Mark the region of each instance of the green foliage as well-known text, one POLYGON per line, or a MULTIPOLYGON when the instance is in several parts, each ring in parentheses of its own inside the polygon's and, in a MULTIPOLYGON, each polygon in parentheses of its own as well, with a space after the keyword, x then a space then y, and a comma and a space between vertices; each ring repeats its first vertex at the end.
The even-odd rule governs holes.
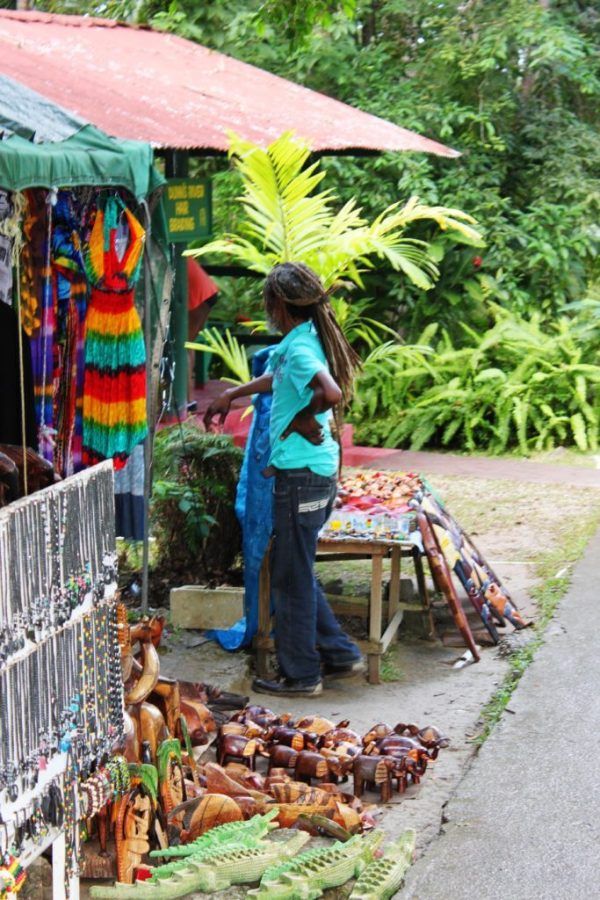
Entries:
POLYGON ((516 446, 522 454, 572 443, 583 451, 597 450, 600 412, 600 365, 592 361, 594 350, 574 338, 571 320, 564 317, 546 326, 538 312, 527 319, 497 307, 493 308, 495 325, 480 334, 463 324, 466 346, 456 347, 446 331, 436 341, 437 326, 431 326, 414 346, 390 342, 375 349, 365 360, 352 413, 361 440, 391 447, 406 446, 416 449, 428 445, 500 452, 516 446))
MULTIPOLYGON (((368 222, 400 198, 417 195, 428 205, 446 204, 469 211, 485 229, 487 248, 476 252, 427 220, 411 223, 409 238, 427 243, 427 258, 439 273, 425 292, 377 254, 361 272, 360 314, 400 332, 409 345, 386 342, 368 357, 355 411, 364 438, 387 437, 391 427, 405 428, 395 415, 426 398, 417 442, 492 449, 519 445, 521 449, 565 441, 594 447, 598 389, 591 374, 561 368, 559 346, 573 341, 564 365, 574 365, 580 349, 585 365, 597 365, 600 334, 599 260, 600 164, 600 11, 597 4, 580 0, 466 0, 306 0, 216 0, 206 5, 187 0, 126 0, 94 4, 49 0, 36 5, 58 11, 121 15, 171 30, 453 146, 463 153, 457 160, 412 153, 384 154, 370 158, 332 157, 324 160, 319 190, 332 190, 342 205, 358 197, 362 216, 368 222), (496 359, 496 351, 486 347, 478 363, 478 347, 488 334, 500 331, 500 319, 490 326, 490 301, 512 311, 518 328, 534 329, 533 357, 548 352, 555 368, 533 370, 523 353, 496 359), (458 416, 445 418, 445 401, 456 388, 458 416), (436 323, 435 347, 431 330, 420 348, 421 332, 436 323), (421 373, 393 380, 411 367, 421 373), (545 390, 551 415, 540 407, 545 390), (371 428, 370 415, 381 417, 371 428), (492 406, 502 396, 502 409, 492 406)), ((214 177, 216 232, 240 234, 239 173, 219 171, 214 177)), ((260 300, 254 283, 230 291, 230 306, 256 316, 260 300)), ((402 431, 402 442, 414 440, 416 429, 402 431)), ((373 349, 373 343, 357 337, 362 349, 373 349)))
POLYGON ((152 530, 157 539, 158 555, 155 576, 159 578, 164 573, 182 583, 223 578, 240 552, 240 533, 234 510, 235 494, 243 452, 227 436, 205 433, 191 423, 162 429, 156 436, 154 462, 154 489, 152 501, 152 530))
POLYGON ((209 328, 201 332, 202 342, 188 342, 184 345, 189 349, 210 353, 218 356, 235 377, 223 379, 234 384, 244 384, 250 380, 251 376, 248 358, 243 348, 227 328, 224 335, 216 328, 209 328))
POLYGON ((404 232, 411 223, 426 221, 436 223, 439 228, 477 246, 482 242, 470 216, 457 209, 422 204, 417 197, 412 197, 403 205, 394 203, 378 214, 369 225, 353 198, 336 210, 334 205, 336 198, 332 190, 316 191, 325 176, 317 161, 309 165, 309 147, 289 134, 283 134, 265 150, 232 134, 229 153, 242 180, 243 193, 240 199, 245 212, 238 234, 228 234, 188 253, 195 256, 218 254, 230 257, 251 270, 266 274, 276 263, 287 261, 303 261, 318 273, 327 288, 345 277, 360 286, 362 273, 373 265, 373 257, 383 261, 425 291, 431 288, 439 272, 425 241, 404 237, 404 232))

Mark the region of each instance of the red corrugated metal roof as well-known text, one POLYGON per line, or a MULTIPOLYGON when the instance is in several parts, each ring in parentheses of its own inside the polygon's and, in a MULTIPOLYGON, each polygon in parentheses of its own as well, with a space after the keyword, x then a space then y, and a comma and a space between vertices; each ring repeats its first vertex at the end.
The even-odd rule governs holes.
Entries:
POLYGON ((315 151, 381 150, 398 151, 414 150, 445 156, 459 155, 456 151, 405 129, 269 73, 173 35, 121 25, 111 20, 30 12, 0 11, 0 71, 79 115, 113 136, 147 141, 157 148, 227 150, 229 129, 264 147, 285 130, 292 130, 309 142, 315 151))

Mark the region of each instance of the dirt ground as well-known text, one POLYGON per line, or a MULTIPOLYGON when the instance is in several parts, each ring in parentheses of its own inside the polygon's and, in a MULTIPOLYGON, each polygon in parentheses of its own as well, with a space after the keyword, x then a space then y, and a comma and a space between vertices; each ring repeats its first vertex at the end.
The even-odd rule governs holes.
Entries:
MULTIPOLYGON (((409 788, 406 794, 382 810, 381 825, 392 836, 408 825, 417 829, 419 850, 439 831, 443 808, 476 748, 471 739, 477 732, 480 711, 503 678, 508 664, 495 648, 484 648, 481 662, 459 669, 451 667, 463 650, 448 648, 437 642, 404 638, 394 644, 387 657, 385 671, 394 679, 377 686, 369 685, 361 677, 328 686, 323 695, 312 700, 274 700, 256 695, 253 699, 281 712, 288 710, 296 715, 318 712, 334 720, 349 718, 354 729, 361 731, 382 720, 394 726, 398 722, 433 723, 452 740, 449 748, 441 753, 420 785, 409 788)), ((537 570, 544 555, 559 547, 581 522, 600 518, 600 491, 556 485, 525 484, 436 476, 431 485, 458 521, 473 536, 525 615, 536 616, 531 594, 542 578, 537 570)), ((218 683, 223 688, 251 694, 252 658, 247 653, 229 654, 210 643, 189 647, 202 639, 197 632, 178 632, 169 636, 161 664, 164 674, 187 679, 218 683)), ((353 563, 354 571, 344 565, 352 590, 367 583, 365 563, 353 563)), ((320 574, 340 578, 340 572, 329 567, 320 574)))
MULTIPOLYGON (((448 749, 442 751, 421 782, 380 809, 379 823, 391 839, 408 826, 417 830, 417 854, 438 834, 446 805, 478 747, 474 740, 480 726, 480 712, 505 676, 508 664, 494 647, 483 648, 481 662, 461 668, 452 667, 463 650, 444 646, 440 641, 418 640, 406 628, 387 653, 383 670, 386 681, 379 686, 368 685, 362 677, 327 685, 323 695, 313 699, 275 700, 263 695, 254 695, 252 699, 279 712, 290 711, 294 716, 317 713, 336 721, 349 718, 353 729, 365 731, 377 722, 434 724, 452 740, 448 749)), ((560 550, 583 523, 600 522, 600 491, 559 485, 434 476, 430 484, 463 528, 470 533, 525 615, 536 617, 532 593, 545 579, 564 567, 560 550), (541 562, 552 553, 552 570, 542 571, 541 562)), ((197 632, 177 630, 167 635, 160 659, 163 675, 218 684, 223 688, 251 695, 252 657, 249 653, 228 654, 197 632)), ((323 582, 340 582, 345 593, 365 594, 368 586, 368 563, 321 565, 323 582)), ((243 895, 230 890, 221 894, 231 898, 243 895)), ((347 890, 335 893, 336 897, 346 896, 347 890)), ((375 802, 375 795, 366 795, 366 799, 375 802)))

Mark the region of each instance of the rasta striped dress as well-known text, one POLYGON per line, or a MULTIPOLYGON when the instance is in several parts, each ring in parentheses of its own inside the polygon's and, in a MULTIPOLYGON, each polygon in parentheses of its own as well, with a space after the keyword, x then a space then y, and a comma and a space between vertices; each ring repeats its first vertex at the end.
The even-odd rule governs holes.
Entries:
POLYGON ((83 460, 86 466, 113 457, 115 469, 123 468, 131 452, 145 437, 147 433, 145 351, 141 322, 134 303, 134 288, 139 272, 145 235, 144 229, 118 197, 109 197, 103 209, 98 209, 90 238, 86 262, 88 277, 93 286, 86 317, 84 390, 83 399, 83 460), (117 238, 124 233, 126 237, 124 252, 120 255, 117 238))

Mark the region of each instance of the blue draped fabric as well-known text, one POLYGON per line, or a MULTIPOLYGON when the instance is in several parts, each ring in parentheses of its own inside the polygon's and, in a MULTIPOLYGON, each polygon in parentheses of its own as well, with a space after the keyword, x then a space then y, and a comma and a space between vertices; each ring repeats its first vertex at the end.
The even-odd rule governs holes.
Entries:
MULTIPOLYGON (((235 510, 242 528, 244 565, 244 605, 245 615, 229 629, 215 629, 205 633, 208 638, 218 641, 223 648, 233 651, 250 645, 257 630, 258 619, 259 576, 262 563, 272 532, 273 501, 272 496, 272 478, 265 478, 261 472, 267 467, 270 454, 269 426, 272 397, 271 393, 256 395, 253 399, 254 411, 238 485, 235 510)), ((266 347, 255 354, 252 360, 252 377, 259 377, 265 370, 273 347, 266 347)))

